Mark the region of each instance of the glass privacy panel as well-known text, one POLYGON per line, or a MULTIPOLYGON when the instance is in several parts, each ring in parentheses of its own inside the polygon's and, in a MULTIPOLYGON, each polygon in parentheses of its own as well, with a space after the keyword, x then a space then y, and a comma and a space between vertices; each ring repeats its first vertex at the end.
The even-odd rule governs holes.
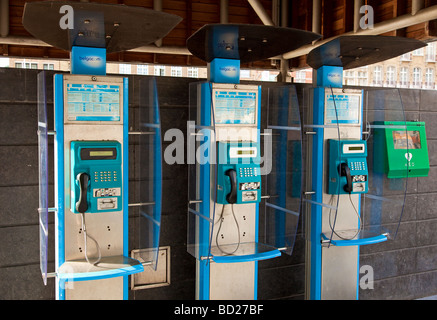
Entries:
POLYGON ((216 201, 216 185, 215 181, 217 168, 215 158, 215 123, 211 113, 213 110, 211 104, 211 83, 207 82, 190 83, 189 94, 189 124, 188 128, 189 141, 187 147, 188 179, 189 179, 188 202, 187 241, 187 251, 194 257, 198 259, 209 259, 211 252, 212 236, 213 232, 216 201), (210 160, 214 157, 214 161, 210 160))
POLYGON ((46 80, 46 76, 45 72, 40 72, 37 79, 38 85, 37 100, 38 98, 38 144, 39 166, 39 206, 38 210, 39 214, 40 254, 40 267, 43 279, 45 285, 47 285, 47 272, 48 250, 48 134, 47 111, 46 80))
POLYGON ((410 143, 405 143, 403 147, 405 151, 393 159, 405 172, 402 178, 388 178, 387 171, 388 156, 392 156, 390 147, 397 143, 408 142, 410 138, 407 134, 406 125, 406 120, 401 96, 399 89, 385 89, 381 90, 369 90, 365 92, 364 129, 367 133, 363 136, 367 139, 368 150, 369 192, 361 196, 363 233, 367 236, 374 234, 385 234, 390 239, 396 238, 397 233, 403 213, 407 188, 409 165, 410 143))
POLYGON ((137 169, 140 180, 138 183, 139 189, 139 248, 152 250, 142 250, 141 257, 145 262, 150 262, 153 269, 156 270, 158 257, 161 220, 162 194, 162 152, 161 127, 159 107, 157 89, 155 79, 145 78, 140 81, 139 119, 140 123, 139 148, 139 156, 140 164, 137 169))
POLYGON ((191 151, 196 150, 197 144, 195 141, 196 137, 196 130, 195 126, 197 122, 198 115, 197 111, 198 99, 200 99, 197 94, 198 87, 198 83, 190 83, 189 88, 189 120, 187 136, 188 136, 188 141, 194 141, 193 145, 191 149, 191 145, 187 145, 187 156, 186 156, 188 167, 188 201, 187 224, 187 251, 194 257, 199 258, 200 254, 199 250, 204 251, 204 245, 200 244, 196 230, 199 223, 200 205, 201 204, 197 182, 197 170, 195 152, 191 151), (198 248, 202 245, 202 249, 198 248))
MULTIPOLYGON (((329 240, 328 245, 329 247, 334 239, 341 240, 354 239, 359 232, 358 229, 354 229, 344 228, 341 223, 346 219, 340 216, 340 213, 346 211, 347 216, 351 214, 350 210, 341 210, 340 205, 340 195, 342 192, 340 182, 334 190, 328 191, 329 195, 324 196, 324 206, 323 210, 324 218, 322 239, 329 240)), ((339 141, 338 148, 331 150, 332 145, 329 145, 326 151, 327 152, 336 154, 337 159, 341 159, 341 153, 340 144, 343 138, 340 127, 340 123, 348 123, 348 113, 343 111, 343 115, 341 115, 342 111, 341 101, 339 101, 339 96, 343 97, 343 92, 331 87, 326 89, 324 98, 325 104, 325 126, 336 133, 330 132, 331 138, 339 141)), ((329 159, 326 165, 325 174, 330 175, 327 180, 332 179, 336 181, 340 181, 340 170, 333 169, 332 176, 330 168, 331 164, 329 159)), ((361 104, 354 104, 354 107, 349 106, 350 111, 356 109, 358 113, 361 108, 361 104)), ((359 120, 352 120, 351 124, 358 124, 359 120)), ((354 217, 359 221, 358 214, 354 217)), ((350 203, 353 203, 350 197, 350 203)), ((326 135, 327 130, 324 131, 326 135)))
MULTIPOLYGON (((196 163, 188 165, 189 194, 187 230, 187 251, 194 257, 198 259, 204 259, 209 258, 211 251, 212 236, 214 221, 215 201, 210 201, 216 198, 215 188, 211 190, 211 185, 205 182, 210 181, 214 178, 215 164, 200 164, 196 159, 196 163)), ((202 141, 210 138, 212 134, 212 130, 206 130, 202 132, 198 131, 195 137, 199 137, 203 140, 195 142, 195 150, 200 150, 202 144, 207 142, 202 141)))
POLYGON ((302 205, 301 201, 303 177, 303 164, 301 119, 295 86, 276 87, 269 90, 268 113, 268 135, 264 135, 264 144, 271 144, 271 153, 265 152, 264 157, 264 174, 267 174, 267 182, 268 198, 265 203, 265 220, 264 243, 280 249, 288 254, 292 254, 302 205))
MULTIPOLYGON (((302 109, 303 129, 306 134, 303 134, 303 159, 304 167, 307 171, 304 172, 303 186, 303 197, 302 206, 304 214, 302 221, 302 232, 305 238, 320 232, 319 225, 329 225, 321 231, 328 235, 322 234, 322 238, 332 239, 333 234, 331 230, 336 227, 336 218, 339 202, 339 190, 335 190, 334 194, 327 194, 327 185, 321 177, 324 170, 327 170, 328 165, 323 153, 323 149, 326 145, 324 140, 325 134, 329 134, 330 139, 340 140, 340 129, 335 90, 331 88, 326 88, 318 87, 316 88, 304 88, 302 98, 303 104, 302 109), (328 109, 331 117, 325 123, 324 109, 328 109), (328 218, 332 223, 325 223, 328 218), (311 224, 307 221, 318 221, 311 224)), ((327 176, 327 172, 323 174, 327 176)))

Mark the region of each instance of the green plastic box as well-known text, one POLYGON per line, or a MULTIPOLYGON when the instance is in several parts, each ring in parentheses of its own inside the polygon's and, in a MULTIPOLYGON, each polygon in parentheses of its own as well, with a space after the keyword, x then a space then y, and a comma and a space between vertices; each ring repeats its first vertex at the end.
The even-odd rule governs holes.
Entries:
POLYGON ((425 122, 383 121, 378 121, 374 123, 374 170, 379 173, 386 173, 388 178, 428 177, 430 167, 425 126, 425 122))

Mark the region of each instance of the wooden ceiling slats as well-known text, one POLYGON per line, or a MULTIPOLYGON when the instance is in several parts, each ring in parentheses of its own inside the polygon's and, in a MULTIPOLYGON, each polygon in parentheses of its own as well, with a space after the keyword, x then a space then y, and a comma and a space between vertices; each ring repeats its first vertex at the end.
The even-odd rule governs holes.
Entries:
MULTIPOLYGON (((204 25, 210 23, 220 23, 220 0, 163 0, 162 5, 164 12, 174 14, 183 18, 182 22, 165 37, 162 42, 162 46, 179 47, 185 47, 187 38, 193 33, 204 25)), ((322 0, 322 18, 321 25, 323 37, 327 38, 345 33, 353 30, 353 15, 354 9, 352 0, 322 0)), ((125 62, 134 61, 151 63, 158 62, 163 64, 204 65, 202 61, 194 57, 179 56, 175 55, 153 54, 133 52, 126 52, 121 55, 108 55, 108 61, 119 61, 121 57, 125 62)), ((364 3, 373 6, 376 23, 391 19, 411 12, 411 0, 365 0, 364 3)), ((311 31, 312 25, 312 0, 301 0, 297 1, 289 1, 289 10, 288 19, 290 27, 311 31)), ((69 54, 59 49, 27 46, 3 45, 0 49, 0 54, 7 54, 13 56, 61 58, 68 58, 69 54)), ((250 5, 247 0, 228 0, 228 23, 239 23, 246 24, 250 23, 263 24, 250 5)), ((437 35, 437 20, 429 23, 424 23, 388 33, 388 35, 404 36, 424 40, 434 39, 437 35)), ((23 10, 25 2, 41 1, 39 0, 12 0, 9 8, 10 22, 10 36, 19 36, 26 37, 30 36, 21 23, 23 10)), ((138 6, 153 9, 154 0, 91 0, 94 2, 138 6)), ((267 14, 271 16, 272 10, 272 0, 260 0, 267 14)), ((264 68, 272 68, 269 61, 262 61, 249 66, 264 68)), ((291 65, 296 66, 301 66, 305 64, 305 58, 294 59, 291 65)), ((425 7, 437 5, 437 0, 425 0, 425 7)))

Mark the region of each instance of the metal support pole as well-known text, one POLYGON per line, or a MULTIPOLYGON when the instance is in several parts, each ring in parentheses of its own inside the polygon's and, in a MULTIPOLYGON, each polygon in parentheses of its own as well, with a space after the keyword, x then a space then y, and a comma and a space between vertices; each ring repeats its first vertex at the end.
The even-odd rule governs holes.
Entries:
POLYGON ((414 15, 415 15, 421 10, 425 7, 425 1, 423 0, 412 0, 412 9, 411 14, 414 15))
POLYGON ((267 25, 274 26, 274 24, 271 18, 267 13, 262 5, 259 0, 248 0, 249 4, 251 5, 253 9, 257 14, 259 18, 260 18, 264 25, 267 25))
POLYGON ((9 34, 9 0, 0 0, 0 36, 3 37, 7 37, 9 34))
POLYGON ((220 23, 223 24, 227 24, 228 22, 228 0, 220 0, 220 23))
POLYGON ((316 33, 321 34, 321 23, 322 13, 321 15, 322 0, 313 0, 312 22, 312 32, 316 33))
MULTIPOLYGON (((154 7, 153 7, 155 11, 162 11, 162 0, 154 0, 154 7)), ((162 45, 162 39, 158 39, 160 40, 155 41, 155 45, 158 47, 161 47, 162 45)))
POLYGON ((359 31, 360 29, 360 25, 361 15, 360 10, 364 3, 364 1, 362 0, 354 0, 354 28, 353 30, 355 33, 359 31))

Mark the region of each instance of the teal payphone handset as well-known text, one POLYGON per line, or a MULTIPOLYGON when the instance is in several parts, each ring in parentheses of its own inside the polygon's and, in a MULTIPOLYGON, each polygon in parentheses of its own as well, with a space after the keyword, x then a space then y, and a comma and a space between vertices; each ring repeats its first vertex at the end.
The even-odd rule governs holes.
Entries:
POLYGON ((367 155, 367 143, 363 140, 337 140, 333 139, 329 141, 329 165, 328 194, 360 194, 368 192, 368 180, 367 155))
POLYGON ((121 144, 116 141, 71 141, 71 211, 75 213, 90 213, 122 211, 122 171, 121 173, 122 159, 121 144))
POLYGON ((218 154, 217 202, 220 204, 238 204, 259 203, 261 200, 261 175, 260 164, 259 145, 254 143, 232 142, 219 142, 217 150, 218 154))

